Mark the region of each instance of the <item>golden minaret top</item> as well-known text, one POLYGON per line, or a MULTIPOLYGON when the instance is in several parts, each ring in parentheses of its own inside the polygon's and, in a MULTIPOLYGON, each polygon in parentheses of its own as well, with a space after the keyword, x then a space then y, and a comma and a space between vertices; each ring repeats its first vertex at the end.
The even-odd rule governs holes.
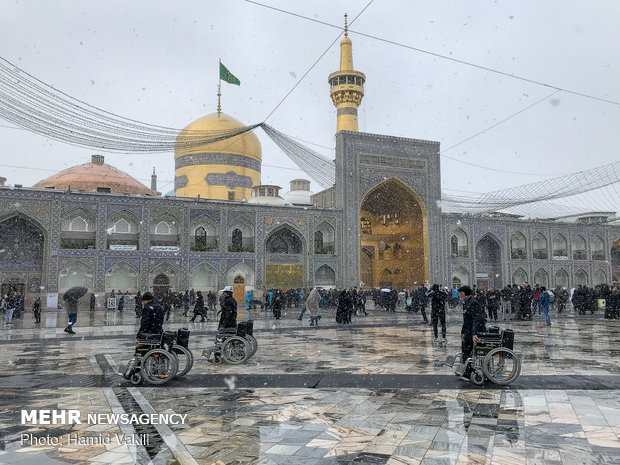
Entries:
POLYGON ((334 104, 337 109, 337 132, 344 130, 358 132, 358 127, 357 108, 361 103, 364 93, 363 87, 365 80, 365 74, 354 70, 353 65, 352 42, 348 35, 347 15, 345 14, 344 37, 340 43, 341 48, 340 63, 340 70, 329 75, 328 81, 330 85, 330 95, 334 104))

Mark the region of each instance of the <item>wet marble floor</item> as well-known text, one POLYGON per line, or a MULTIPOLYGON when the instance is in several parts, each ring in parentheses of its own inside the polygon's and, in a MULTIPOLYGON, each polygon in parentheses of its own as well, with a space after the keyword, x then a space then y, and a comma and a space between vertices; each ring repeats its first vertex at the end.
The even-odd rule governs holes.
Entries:
POLYGON ((208 323, 189 323, 179 314, 173 315, 166 329, 191 328, 190 346, 197 359, 189 375, 161 386, 134 386, 116 374, 131 357, 137 321, 131 312, 80 312, 75 337, 62 332, 67 317, 62 312, 44 313, 42 327, 33 324, 29 315, 12 327, 0 330, 0 463, 38 465, 68 463, 99 464, 131 463, 176 464, 444 464, 620 464, 620 323, 595 316, 579 319, 570 313, 554 319, 550 327, 539 318, 529 322, 501 321, 501 325, 516 330, 515 351, 522 359, 522 375, 512 387, 487 384, 481 388, 457 379, 441 361, 458 350, 461 317, 457 310, 449 312, 447 347, 433 346, 431 329, 416 315, 372 311, 369 317, 354 317, 352 326, 335 326, 332 312, 326 312, 318 329, 296 319, 299 312, 291 308, 280 321, 261 311, 244 316, 254 318, 259 350, 253 358, 240 365, 212 365, 199 355, 212 344, 215 332, 214 314, 208 323), (114 424, 35 425, 21 422, 21 409, 78 409, 83 420, 90 413, 143 415, 152 413, 186 415, 183 424, 114 424), (112 438, 109 444, 75 444, 74 437, 112 438), (142 444, 126 444, 117 437, 143 438, 142 444), (34 444, 29 438, 54 438, 46 444, 34 444))

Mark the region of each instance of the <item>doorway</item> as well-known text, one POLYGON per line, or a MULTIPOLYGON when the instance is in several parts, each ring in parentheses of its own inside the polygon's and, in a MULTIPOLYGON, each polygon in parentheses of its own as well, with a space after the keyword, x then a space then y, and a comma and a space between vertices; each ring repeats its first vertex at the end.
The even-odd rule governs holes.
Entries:
POLYGON ((170 279, 166 274, 160 273, 154 277, 153 282, 153 289, 154 297, 159 301, 163 296, 167 294, 170 288, 170 279))

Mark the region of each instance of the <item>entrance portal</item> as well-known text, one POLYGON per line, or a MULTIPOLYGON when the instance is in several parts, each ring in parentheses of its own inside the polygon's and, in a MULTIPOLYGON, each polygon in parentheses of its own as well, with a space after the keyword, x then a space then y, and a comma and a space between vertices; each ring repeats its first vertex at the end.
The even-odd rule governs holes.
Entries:
POLYGON ((426 282, 429 278, 428 247, 428 233, 426 209, 417 195, 408 187, 398 180, 391 178, 378 185, 367 194, 361 205, 360 212, 360 277, 364 287, 376 288, 389 283, 391 287, 402 289, 426 282))

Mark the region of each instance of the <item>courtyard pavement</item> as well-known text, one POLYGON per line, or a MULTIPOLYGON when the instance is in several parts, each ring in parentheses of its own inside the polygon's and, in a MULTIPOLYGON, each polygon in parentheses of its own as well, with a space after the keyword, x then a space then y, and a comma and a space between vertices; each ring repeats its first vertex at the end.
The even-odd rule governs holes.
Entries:
POLYGON ((80 312, 73 336, 62 332, 67 319, 65 312, 43 312, 41 325, 34 325, 31 314, 0 330, 0 463, 37 465, 66 463, 95 464, 137 463, 170 464, 436 464, 548 464, 553 465, 620 464, 620 321, 605 321, 598 315, 576 318, 572 312, 555 318, 549 327, 539 315, 532 321, 500 321, 500 326, 515 329, 515 351, 522 359, 522 376, 509 388, 486 383, 482 388, 456 378, 442 362, 460 349, 460 311, 449 311, 447 348, 432 345, 432 328, 422 323, 420 315, 391 314, 371 308, 369 317, 353 317, 353 324, 342 327, 335 325, 333 311, 324 312, 319 327, 309 327, 307 317, 298 322, 299 310, 287 309, 279 321, 266 311, 239 312, 238 319, 254 318, 258 353, 242 365, 211 365, 200 354, 214 343, 216 315, 211 311, 207 323, 190 323, 178 313, 173 314, 165 329, 190 328, 190 347, 197 359, 190 374, 161 386, 134 386, 117 374, 132 357, 137 321, 133 312, 80 312), (184 424, 119 424, 35 425, 21 422, 21 409, 79 409, 83 420, 89 413, 186 414, 184 424), (146 438, 143 444, 71 444, 71 437, 118 436, 146 438), (23 437, 57 437, 58 444, 34 445, 23 437))

